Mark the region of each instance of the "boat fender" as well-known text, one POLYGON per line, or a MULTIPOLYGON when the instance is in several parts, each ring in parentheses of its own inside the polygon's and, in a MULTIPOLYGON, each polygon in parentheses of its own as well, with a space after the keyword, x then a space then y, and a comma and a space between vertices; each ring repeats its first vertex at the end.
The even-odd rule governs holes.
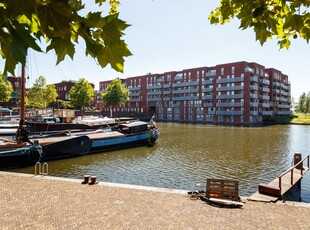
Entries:
POLYGON ((42 157, 42 150, 41 146, 32 146, 30 150, 27 151, 29 151, 28 156, 28 161, 31 162, 40 162, 40 161, 42 157))

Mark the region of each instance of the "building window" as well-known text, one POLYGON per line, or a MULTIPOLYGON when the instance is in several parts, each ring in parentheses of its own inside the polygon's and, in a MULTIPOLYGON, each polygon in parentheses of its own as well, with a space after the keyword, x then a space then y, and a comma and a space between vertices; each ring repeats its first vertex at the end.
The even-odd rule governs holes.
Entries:
POLYGON ((221 75, 224 75, 224 68, 222 66, 221 71, 221 75))

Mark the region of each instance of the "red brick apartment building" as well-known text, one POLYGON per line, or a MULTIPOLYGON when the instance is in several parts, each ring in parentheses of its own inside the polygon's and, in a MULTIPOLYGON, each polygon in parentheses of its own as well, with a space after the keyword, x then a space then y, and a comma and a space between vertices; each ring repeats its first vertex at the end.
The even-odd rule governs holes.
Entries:
MULTIPOLYGON (((251 125, 260 124, 265 117, 290 114, 291 102, 291 88, 288 76, 273 68, 267 68, 257 63, 241 61, 233 63, 221 64, 210 67, 203 67, 167 72, 160 74, 149 74, 142 76, 132 77, 122 80, 126 88, 130 90, 130 100, 124 107, 115 109, 115 111, 144 113, 149 115, 155 111, 157 120, 168 122, 187 122, 200 123, 223 124, 251 125)), ((111 81, 104 81, 99 84, 100 92, 104 92, 106 88, 111 81)), ((103 108, 103 111, 108 111, 110 108, 103 108)))

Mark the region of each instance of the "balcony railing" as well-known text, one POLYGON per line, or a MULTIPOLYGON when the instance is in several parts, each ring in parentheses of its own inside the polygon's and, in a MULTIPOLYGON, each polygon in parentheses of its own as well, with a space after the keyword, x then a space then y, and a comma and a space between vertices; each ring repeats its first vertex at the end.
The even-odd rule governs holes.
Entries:
POLYGON ((163 93, 161 92, 147 92, 147 95, 161 95, 163 93))
POLYGON ((216 91, 226 91, 239 90, 243 90, 244 88, 244 86, 231 86, 229 87, 218 87, 217 86, 216 91))
POLYGON ((217 81, 215 82, 220 83, 227 83, 238 82, 242 82, 244 81, 244 77, 236 77, 234 78, 225 78, 217 79, 217 81))
POLYGON ((199 91, 198 87, 197 89, 187 89, 173 90, 172 92, 173 94, 177 94, 192 93, 198 93, 199 91))
POLYGON ((203 106, 206 107, 213 107, 213 103, 204 103, 203 106))
POLYGON ((191 82, 187 82, 173 83, 172 86, 175 87, 190 86, 196 86, 200 83, 197 81, 193 81, 191 82))
POLYGON ((243 107, 244 105, 244 103, 242 102, 232 102, 228 103, 216 103, 216 106, 219 107, 243 107))
POLYGON ((148 84, 147 89, 161 89, 162 87, 162 85, 149 85, 148 84))
POLYGON ((244 96, 244 94, 235 94, 233 95, 218 95, 217 94, 216 99, 242 99, 244 96))
POLYGON ((183 100, 197 100, 200 98, 197 96, 187 96, 183 97, 173 97, 173 100, 177 101, 178 99, 178 101, 183 100))
POLYGON ((243 115, 243 111, 216 111, 216 114, 219 115, 243 115))

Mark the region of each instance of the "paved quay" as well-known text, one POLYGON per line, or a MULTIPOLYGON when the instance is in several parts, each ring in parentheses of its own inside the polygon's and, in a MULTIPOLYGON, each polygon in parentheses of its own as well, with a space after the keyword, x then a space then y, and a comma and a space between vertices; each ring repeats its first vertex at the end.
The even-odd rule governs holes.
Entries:
POLYGON ((5 172, 0 172, 0 230, 23 229, 143 229, 246 229, 310 229, 310 204, 289 202, 283 203, 266 203, 246 201, 241 209, 221 208, 212 206, 199 200, 191 200, 185 191, 180 190, 164 189, 116 184, 100 182, 95 185, 81 184, 83 177, 79 180, 45 176, 38 176, 5 172))

